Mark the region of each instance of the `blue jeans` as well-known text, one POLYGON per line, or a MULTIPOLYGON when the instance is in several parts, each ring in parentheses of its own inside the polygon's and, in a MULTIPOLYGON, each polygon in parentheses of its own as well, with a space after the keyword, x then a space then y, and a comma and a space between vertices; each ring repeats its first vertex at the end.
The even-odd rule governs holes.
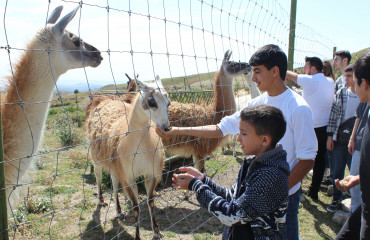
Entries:
MULTIPOLYGON (((353 213, 357 208, 357 207, 361 206, 361 202, 362 202, 361 198, 361 194, 360 185, 356 185, 358 186, 355 186, 350 189, 351 197, 351 212, 353 213)), ((350 171, 350 175, 356 176, 354 175, 359 175, 360 154, 360 151, 355 150, 352 156, 352 159, 350 171)))
POLYGON ((332 152, 332 155, 330 164, 331 170, 333 173, 333 199, 339 201, 342 199, 342 192, 336 188, 334 181, 337 179, 342 180, 344 176, 346 164, 350 170, 352 157, 351 155, 348 151, 348 146, 345 146, 337 142, 334 143, 334 148, 332 152))
POLYGON ((281 230, 284 240, 299 240, 298 217, 299 202, 300 202, 301 189, 300 188, 297 192, 289 196, 289 201, 288 205, 286 218, 286 222, 284 226, 281 230))

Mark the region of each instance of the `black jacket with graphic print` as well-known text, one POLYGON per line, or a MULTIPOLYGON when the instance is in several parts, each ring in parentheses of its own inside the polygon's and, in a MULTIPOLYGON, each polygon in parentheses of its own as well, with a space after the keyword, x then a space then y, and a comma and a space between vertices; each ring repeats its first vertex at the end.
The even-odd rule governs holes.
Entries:
POLYGON ((195 191, 198 202, 221 221, 225 225, 222 240, 238 239, 249 239, 245 234, 251 235, 255 239, 282 239, 282 235, 279 230, 285 222, 287 206, 288 206, 288 177, 290 173, 289 166, 286 160, 286 151, 282 149, 281 144, 257 158, 245 158, 238 175, 236 183, 229 189, 225 189, 214 183, 212 179, 205 177, 202 181, 195 177, 189 184, 189 190, 195 191))

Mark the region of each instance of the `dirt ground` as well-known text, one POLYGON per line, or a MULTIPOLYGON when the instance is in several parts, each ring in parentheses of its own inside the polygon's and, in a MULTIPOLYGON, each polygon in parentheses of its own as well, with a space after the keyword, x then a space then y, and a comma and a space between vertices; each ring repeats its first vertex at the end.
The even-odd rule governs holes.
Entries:
MULTIPOLYGON (((171 163, 170 169, 166 171, 167 175, 163 177, 163 182, 156 188, 159 195, 155 200, 156 211, 155 214, 158 224, 163 235, 163 239, 220 239, 222 234, 223 226, 220 222, 207 211, 199 206, 194 193, 191 192, 189 200, 184 200, 184 191, 179 191, 171 187, 171 178, 173 170, 184 164, 191 164, 180 161, 176 163, 171 163)), ((116 218, 115 214, 114 203, 110 201, 109 206, 105 207, 97 206, 88 224, 83 233, 83 239, 132 239, 135 235, 135 222, 131 212, 126 212, 126 217, 122 218, 116 218), (105 230, 102 224, 106 222, 105 230)), ((142 239, 151 239, 153 234, 150 223, 150 217, 146 203, 146 198, 145 194, 141 194, 141 219, 140 228, 142 239)), ((219 184, 223 186, 231 186, 235 181, 240 166, 237 165, 220 174, 216 173, 212 178, 219 184)), ((123 204, 130 204, 126 202, 123 204)))

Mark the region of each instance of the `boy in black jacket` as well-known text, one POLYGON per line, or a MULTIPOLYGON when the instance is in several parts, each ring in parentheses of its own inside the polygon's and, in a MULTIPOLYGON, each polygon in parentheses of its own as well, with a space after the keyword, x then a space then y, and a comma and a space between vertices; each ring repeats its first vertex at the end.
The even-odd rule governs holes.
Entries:
POLYGON ((196 169, 191 167, 179 168, 184 174, 173 174, 173 186, 179 189, 187 189, 195 191, 199 203, 219 219, 225 225, 222 240, 237 239, 282 239, 280 228, 285 221, 286 211, 288 204, 288 187, 289 166, 286 160, 286 154, 281 145, 277 145, 278 141, 284 136, 286 128, 286 122, 281 111, 277 108, 270 105, 263 104, 247 108, 241 111, 239 125, 240 133, 238 138, 244 155, 249 155, 244 161, 239 172, 236 183, 229 189, 222 188, 196 169))

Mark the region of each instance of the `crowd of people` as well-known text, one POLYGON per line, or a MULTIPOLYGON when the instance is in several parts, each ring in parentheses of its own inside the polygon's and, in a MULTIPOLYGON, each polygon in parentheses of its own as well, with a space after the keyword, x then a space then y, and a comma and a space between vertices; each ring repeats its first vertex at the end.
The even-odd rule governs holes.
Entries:
POLYGON ((334 212, 341 208, 342 192, 350 190, 352 201, 350 217, 338 234, 337 239, 370 239, 369 220, 370 190, 368 176, 370 161, 369 105, 370 101, 370 52, 363 54, 354 64, 350 64, 351 54, 347 51, 336 51, 333 62, 334 68, 341 71, 341 76, 335 81, 330 61, 323 61, 317 57, 306 57, 302 75, 287 69, 287 57, 280 47, 271 44, 258 49, 251 57, 249 63, 252 67, 252 79, 263 94, 249 101, 242 111, 223 118, 219 124, 196 127, 174 127, 167 132, 157 127, 156 132, 163 138, 167 139, 177 135, 186 135, 209 138, 220 137, 230 134, 239 134, 238 139, 245 158, 238 175, 236 182, 230 189, 222 188, 204 174, 191 167, 179 168, 183 173, 173 175, 173 187, 195 191, 197 199, 202 207, 206 208, 225 225, 222 239, 285 239, 294 240, 299 239, 298 213, 301 191, 301 182, 308 172, 313 169, 312 181, 309 190, 305 194, 317 201, 326 166, 330 166, 330 177, 334 190, 332 202, 327 207, 327 211, 334 212), (299 95, 284 83, 291 81, 301 86, 302 90, 299 95), (350 176, 344 177, 346 165, 350 170, 350 176))

